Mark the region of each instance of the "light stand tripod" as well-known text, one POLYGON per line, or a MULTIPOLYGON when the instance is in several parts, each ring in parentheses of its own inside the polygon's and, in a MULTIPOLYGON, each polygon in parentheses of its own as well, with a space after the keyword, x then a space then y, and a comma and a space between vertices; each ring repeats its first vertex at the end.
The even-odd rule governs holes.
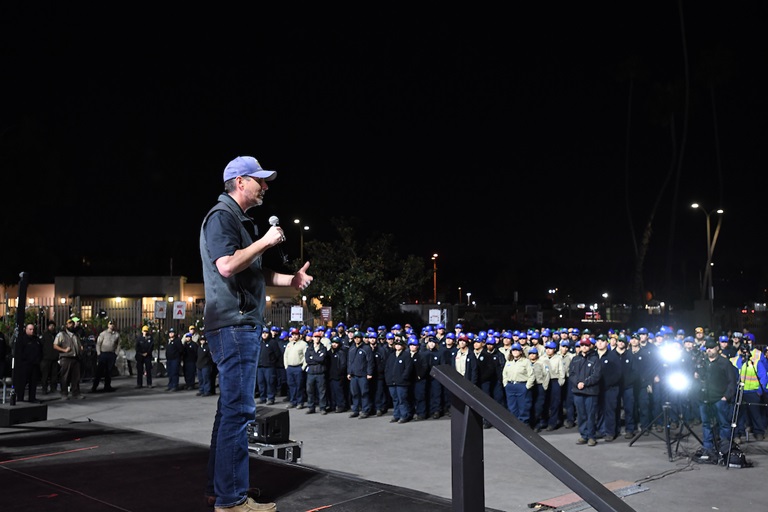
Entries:
POLYGON ((675 400, 677 418, 675 429, 680 428, 673 437, 676 443, 675 450, 676 455, 681 440, 689 434, 694 436, 701 443, 700 439, 696 436, 686 421, 682 408, 683 393, 687 393, 690 386, 690 379, 686 364, 687 359, 679 344, 669 343, 659 349, 659 356, 664 362, 658 381, 659 385, 657 389, 648 389, 655 394, 654 399, 664 399, 661 412, 639 431, 630 442, 631 447, 640 436, 649 432, 654 434, 657 438, 663 439, 650 429, 663 416, 664 441, 666 445, 669 462, 675 461, 672 449, 671 416, 672 405, 670 399, 675 400), (683 433, 684 429, 687 429, 687 433, 683 433))
POLYGON ((701 440, 693 431, 685 420, 681 409, 678 406, 678 413, 677 422, 679 426, 677 431, 674 435, 675 447, 675 451, 673 456, 672 446, 673 440, 671 424, 671 403, 666 400, 662 406, 662 412, 654 418, 636 434, 634 438, 629 442, 629 446, 633 445, 635 441, 647 431, 651 433, 659 439, 665 441, 669 461, 674 462, 674 456, 678 451, 679 445, 681 440, 690 434, 701 444, 703 444, 701 440), (664 426, 664 437, 659 436, 652 430, 652 426, 662 417, 664 426), (683 433, 683 429, 687 429, 687 433, 683 433))
MULTIPOLYGON (((729 470, 731 454, 733 450, 735 430, 737 429, 739 413, 744 391, 744 384, 740 379, 737 385, 737 391, 734 400, 734 404, 731 422, 731 426, 729 443, 726 451, 722 450, 722 446, 720 446, 720 452, 722 461, 726 468, 729 470)), ((723 440, 719 440, 719 444, 721 444, 723 440)))

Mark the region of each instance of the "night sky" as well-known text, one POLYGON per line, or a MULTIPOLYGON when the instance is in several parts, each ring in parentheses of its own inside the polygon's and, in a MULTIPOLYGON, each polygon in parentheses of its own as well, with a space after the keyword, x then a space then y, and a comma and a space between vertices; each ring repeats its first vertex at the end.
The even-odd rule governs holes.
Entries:
POLYGON ((689 208, 692 201, 727 210, 715 253, 716 288, 746 302, 763 298, 766 265, 758 249, 765 238, 762 176, 766 167, 767 114, 766 83, 768 5, 763 2, 680 2, 509 5, 502 11, 432 2, 400 11, 386 3, 345 10, 327 6, 243 11, 207 6, 204 11, 158 12, 127 3, 91 10, 53 2, 2 6, 3 112, 0 120, 3 196, 1 282, 16 283, 20 271, 28 271, 32 282, 50 282, 55 275, 169 274, 201 280, 198 244, 199 223, 222 189, 222 168, 237 155, 251 155, 278 174, 262 207, 251 211, 263 231, 270 215, 279 215, 288 237, 285 250, 296 257, 299 235, 291 220, 297 217, 311 227, 305 241, 332 237, 332 218, 357 219, 361 238, 376 232, 393 234, 401 254, 422 254, 429 268, 431 253, 438 252, 438 293, 450 302, 457 298, 459 286, 480 302, 516 291, 533 300, 554 286, 586 301, 606 290, 618 300, 630 300, 635 243, 654 210, 653 233, 645 271, 646 289, 682 300, 698 297, 698 279, 706 258, 705 215, 689 208))

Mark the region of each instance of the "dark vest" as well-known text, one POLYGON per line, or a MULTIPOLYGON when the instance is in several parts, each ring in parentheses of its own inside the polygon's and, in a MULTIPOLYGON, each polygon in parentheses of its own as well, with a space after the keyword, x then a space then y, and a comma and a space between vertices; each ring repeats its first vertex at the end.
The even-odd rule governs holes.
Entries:
POLYGON ((265 291, 265 280, 262 271, 262 257, 257 257, 250 267, 228 278, 224 278, 218 271, 208 252, 205 237, 205 226, 212 213, 220 211, 233 215, 240 225, 239 239, 236 244, 238 248, 244 248, 250 245, 258 236, 252 219, 245 215, 235 201, 226 192, 219 195, 218 202, 208 213, 202 223, 199 242, 205 288, 205 328, 207 332, 226 327, 243 325, 264 326, 265 291))

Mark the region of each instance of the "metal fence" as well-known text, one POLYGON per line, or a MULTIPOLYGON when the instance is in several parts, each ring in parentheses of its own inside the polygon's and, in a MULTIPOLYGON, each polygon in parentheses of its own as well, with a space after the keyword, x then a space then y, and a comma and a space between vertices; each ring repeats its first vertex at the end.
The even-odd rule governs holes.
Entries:
MULTIPOLYGON (((191 325, 204 326, 204 301, 187 303, 184 318, 173 319, 170 311, 167 318, 155 318, 154 300, 138 298, 85 299, 76 297, 69 303, 56 303, 51 297, 28 297, 25 314, 26 320, 37 325, 38 333, 44 332, 47 322, 53 320, 60 329, 71 315, 77 315, 86 325, 105 324, 107 319, 114 321, 122 332, 139 331, 142 325, 149 325, 156 329, 164 331, 172 327, 183 332, 191 325)), ((308 314, 308 309, 304 308, 303 322, 291 322, 291 305, 271 305, 265 309, 265 320, 268 326, 276 325, 284 328, 302 323, 314 325, 314 321, 308 314)), ((6 326, 13 326, 15 322, 16 306, 11 300, 4 306, 6 326)))

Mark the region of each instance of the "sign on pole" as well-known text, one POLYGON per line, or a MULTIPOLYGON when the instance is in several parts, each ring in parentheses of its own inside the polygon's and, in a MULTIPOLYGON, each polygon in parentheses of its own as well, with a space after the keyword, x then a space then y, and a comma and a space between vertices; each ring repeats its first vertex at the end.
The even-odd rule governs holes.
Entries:
POLYGON ((301 306, 292 306, 291 309, 291 321, 294 322, 302 322, 303 320, 303 307, 301 306))
POLYGON ((155 304, 155 309, 154 313, 156 319, 165 319, 166 317, 167 301, 155 301, 154 306, 155 304))
POLYGON ((185 317, 186 306, 186 302, 182 301, 175 301, 173 308, 173 319, 184 319, 185 317))
POLYGON ((441 310, 439 309, 430 309, 429 312, 429 324, 436 324, 440 323, 442 319, 441 314, 441 310))
POLYGON ((321 307, 321 317, 324 323, 331 321, 332 317, 332 307, 325 306, 327 307, 321 307))

